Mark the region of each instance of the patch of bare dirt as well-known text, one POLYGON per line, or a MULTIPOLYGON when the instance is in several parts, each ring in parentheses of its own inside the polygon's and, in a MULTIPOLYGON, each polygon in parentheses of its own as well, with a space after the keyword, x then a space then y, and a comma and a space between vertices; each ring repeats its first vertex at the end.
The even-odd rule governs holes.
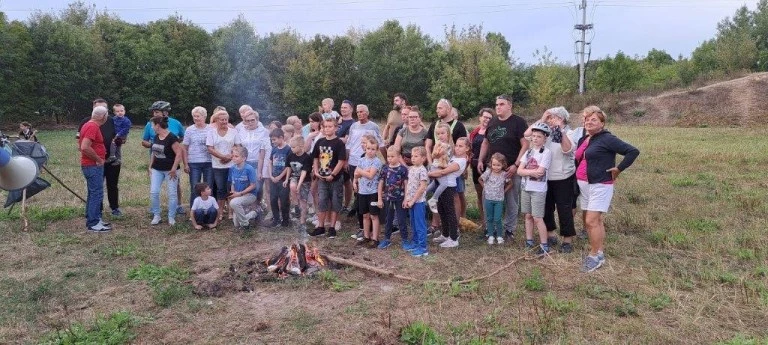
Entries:
POLYGON ((616 113, 625 122, 637 124, 661 126, 666 125, 689 127, 712 126, 742 126, 747 127, 759 123, 768 113, 768 72, 751 74, 747 76, 698 88, 671 91, 648 97, 642 97, 629 101, 621 102, 616 113))

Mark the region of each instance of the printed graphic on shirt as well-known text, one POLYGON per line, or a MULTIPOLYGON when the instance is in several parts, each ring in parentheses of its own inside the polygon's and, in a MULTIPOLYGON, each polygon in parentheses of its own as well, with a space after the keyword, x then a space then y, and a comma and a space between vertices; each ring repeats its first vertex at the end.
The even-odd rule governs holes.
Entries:
MULTIPOLYGON (((526 166, 525 164, 525 169, 530 169, 534 170, 539 168, 539 164, 535 157, 531 156, 528 159, 526 166)), ((542 177, 538 178, 533 176, 529 176, 529 181, 540 182, 546 182, 547 180, 547 174, 544 174, 542 177)))
POLYGON ((155 157, 159 159, 163 159, 167 158, 165 154, 165 146, 161 144, 152 144, 152 152, 155 157))
POLYGON ((490 143, 494 143, 500 139, 505 137, 507 134, 507 127, 497 126, 490 131, 486 133, 486 135, 490 143))
POLYGON ((330 166, 331 161, 333 157, 333 152, 332 147, 326 146, 318 146, 319 154, 319 174, 322 176, 330 176, 334 168, 330 166))

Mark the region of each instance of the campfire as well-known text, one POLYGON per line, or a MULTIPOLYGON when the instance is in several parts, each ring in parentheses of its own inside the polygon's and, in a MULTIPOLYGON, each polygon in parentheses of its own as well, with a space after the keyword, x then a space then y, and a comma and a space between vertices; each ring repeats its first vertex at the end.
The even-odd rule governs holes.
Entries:
POLYGON ((290 247, 284 245, 280 251, 265 261, 267 267, 267 271, 278 275, 278 277, 285 277, 289 275, 297 276, 302 275, 311 275, 327 266, 328 260, 320 254, 319 248, 315 247, 310 247, 306 245, 293 243, 290 247))

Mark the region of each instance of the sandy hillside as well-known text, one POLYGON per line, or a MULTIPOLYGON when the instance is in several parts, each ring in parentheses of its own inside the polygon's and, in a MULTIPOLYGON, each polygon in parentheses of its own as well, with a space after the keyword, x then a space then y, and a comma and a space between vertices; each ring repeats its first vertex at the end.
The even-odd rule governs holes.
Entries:
POLYGON ((768 113, 768 72, 751 74, 741 78, 717 83, 694 89, 676 90, 649 97, 644 97, 620 103, 618 115, 622 117, 623 122, 652 125, 697 126, 753 126, 762 121, 768 113))

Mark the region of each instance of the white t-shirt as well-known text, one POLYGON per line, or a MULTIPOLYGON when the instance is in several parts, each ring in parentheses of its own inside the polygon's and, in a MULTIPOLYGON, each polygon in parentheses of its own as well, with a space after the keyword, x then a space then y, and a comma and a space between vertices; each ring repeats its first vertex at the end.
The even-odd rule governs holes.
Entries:
POLYGON ((270 140, 268 130, 262 126, 257 127, 256 129, 250 130, 243 126, 240 128, 236 127, 241 145, 245 147, 248 151, 248 156, 246 161, 251 162, 258 162, 259 154, 262 150, 266 151, 266 147, 270 145, 270 140))
POLYGON ((457 157, 452 157, 449 163, 456 163, 459 165, 459 169, 445 176, 449 176, 448 186, 455 187, 457 178, 463 174, 466 169, 467 165, 467 159, 462 157, 461 158, 457 157))
POLYGON ((530 148, 523 156, 520 164, 526 169, 537 169, 544 166, 546 173, 540 178, 536 178, 529 176, 522 177, 522 182, 523 190, 531 192, 547 192, 547 184, 549 169, 552 158, 552 152, 548 149, 544 147, 544 148, 537 150, 530 148))
POLYGON ((218 210, 220 208, 219 207, 216 200, 213 196, 209 196, 206 200, 204 200, 199 196, 194 199, 191 209, 194 210, 192 211, 201 209, 203 210, 207 210, 211 208, 209 207, 213 207, 218 210))
POLYGON ((379 147, 384 147, 385 144, 380 134, 380 130, 378 124, 369 120, 364 124, 358 121, 351 125, 349 132, 348 140, 346 144, 346 149, 349 150, 348 164, 352 166, 356 166, 359 164, 361 157, 365 151, 362 146, 362 140, 364 135, 373 135, 379 143, 379 147))
MULTIPOLYGON (((211 146, 220 153, 225 154, 231 154, 232 146, 241 144, 237 129, 229 128, 224 136, 220 136, 217 129, 213 127, 210 131, 206 140, 206 146, 211 146)), ((234 163, 230 160, 227 164, 221 163, 220 159, 212 156, 212 167, 216 169, 222 169, 231 167, 234 163)))

